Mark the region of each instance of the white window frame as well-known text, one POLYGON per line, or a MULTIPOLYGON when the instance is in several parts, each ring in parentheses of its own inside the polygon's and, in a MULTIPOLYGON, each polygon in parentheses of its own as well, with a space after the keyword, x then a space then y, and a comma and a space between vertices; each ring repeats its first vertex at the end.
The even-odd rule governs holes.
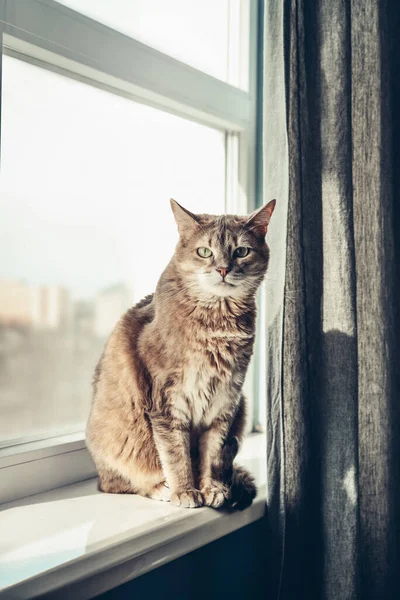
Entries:
MULTIPOLYGON (((51 0, 0 0, 0 109, 1 105, 1 60, 4 53, 120 95, 224 131, 226 136, 226 212, 246 213, 254 209, 256 204, 257 43, 259 0, 231 0, 230 18, 233 32, 237 23, 248 18, 248 39, 242 41, 241 48, 229 65, 229 76, 239 84, 244 66, 248 64, 249 72, 244 74, 248 85, 248 91, 230 85, 51 0)), ((94 477, 96 472, 85 445, 83 431, 44 439, 26 441, 0 449, 0 504, 94 477)), ((257 356, 251 365, 247 395, 251 398, 259 392, 256 377, 257 356)), ((249 412, 250 429, 252 425, 252 406, 249 412)), ((238 47, 235 40, 230 40, 234 47, 238 47)))

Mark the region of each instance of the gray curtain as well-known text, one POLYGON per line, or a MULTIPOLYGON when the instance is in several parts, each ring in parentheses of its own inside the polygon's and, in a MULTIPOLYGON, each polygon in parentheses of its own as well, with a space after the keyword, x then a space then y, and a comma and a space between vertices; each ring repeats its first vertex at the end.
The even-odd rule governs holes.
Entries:
POLYGON ((400 93, 399 50, 400 31, 399 2, 387 0, 273 0, 264 2, 264 99, 263 103, 264 183, 265 201, 276 195, 280 211, 274 214, 269 242, 273 259, 267 284, 268 454, 268 495, 270 588, 265 596, 272 599, 400 599, 400 475, 399 298, 400 235, 399 182, 400 93))

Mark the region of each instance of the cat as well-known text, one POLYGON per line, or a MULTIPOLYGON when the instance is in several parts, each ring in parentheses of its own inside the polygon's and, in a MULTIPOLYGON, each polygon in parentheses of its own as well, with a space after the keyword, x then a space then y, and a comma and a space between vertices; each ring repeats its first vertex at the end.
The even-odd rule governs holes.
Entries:
POLYGON ((253 349, 256 313, 255 294, 268 268, 269 250, 265 240, 269 222, 275 207, 275 200, 248 216, 193 214, 171 198, 171 207, 179 230, 179 241, 173 256, 159 280, 155 293, 146 297, 123 315, 108 339, 94 375, 92 405, 87 427, 87 445, 98 471, 100 490, 109 493, 133 493, 191 508, 203 505, 218 508, 224 505, 246 508, 257 494, 254 479, 245 469, 233 463, 244 431, 246 408, 242 387, 253 349))

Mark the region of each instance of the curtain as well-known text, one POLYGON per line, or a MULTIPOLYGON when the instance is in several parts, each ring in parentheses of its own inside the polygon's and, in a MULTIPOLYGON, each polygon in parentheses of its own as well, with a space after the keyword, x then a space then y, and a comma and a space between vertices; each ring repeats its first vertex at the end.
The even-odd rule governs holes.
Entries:
POLYGON ((400 403, 399 366, 400 170, 399 166, 400 112, 400 2, 387 0, 273 0, 264 2, 263 189, 265 201, 277 196, 277 209, 270 226, 271 266, 267 280, 267 443, 269 544, 269 599, 400 599, 400 403))

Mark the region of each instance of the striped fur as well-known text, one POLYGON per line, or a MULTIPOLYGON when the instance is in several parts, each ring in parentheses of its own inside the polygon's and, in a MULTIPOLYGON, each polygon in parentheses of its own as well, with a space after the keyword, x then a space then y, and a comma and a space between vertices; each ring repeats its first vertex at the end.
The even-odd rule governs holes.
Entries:
POLYGON ((245 421, 245 401, 241 390, 254 345, 256 311, 255 293, 267 270, 269 254, 265 239, 268 223, 274 209, 274 201, 249 217, 194 215, 171 201, 181 238, 174 255, 160 279, 155 292, 124 314, 110 336, 95 372, 93 401, 87 429, 87 444, 99 473, 99 488, 108 493, 135 493, 189 507, 204 505, 218 507, 228 502, 241 508, 250 503, 255 495, 254 481, 245 470, 232 464, 242 437, 245 421), (249 255, 242 258, 235 257, 235 249, 240 246, 251 247, 249 255), (196 250, 202 246, 212 249, 212 257, 203 259, 196 250), (224 279, 219 270, 220 266, 229 270, 224 279))

